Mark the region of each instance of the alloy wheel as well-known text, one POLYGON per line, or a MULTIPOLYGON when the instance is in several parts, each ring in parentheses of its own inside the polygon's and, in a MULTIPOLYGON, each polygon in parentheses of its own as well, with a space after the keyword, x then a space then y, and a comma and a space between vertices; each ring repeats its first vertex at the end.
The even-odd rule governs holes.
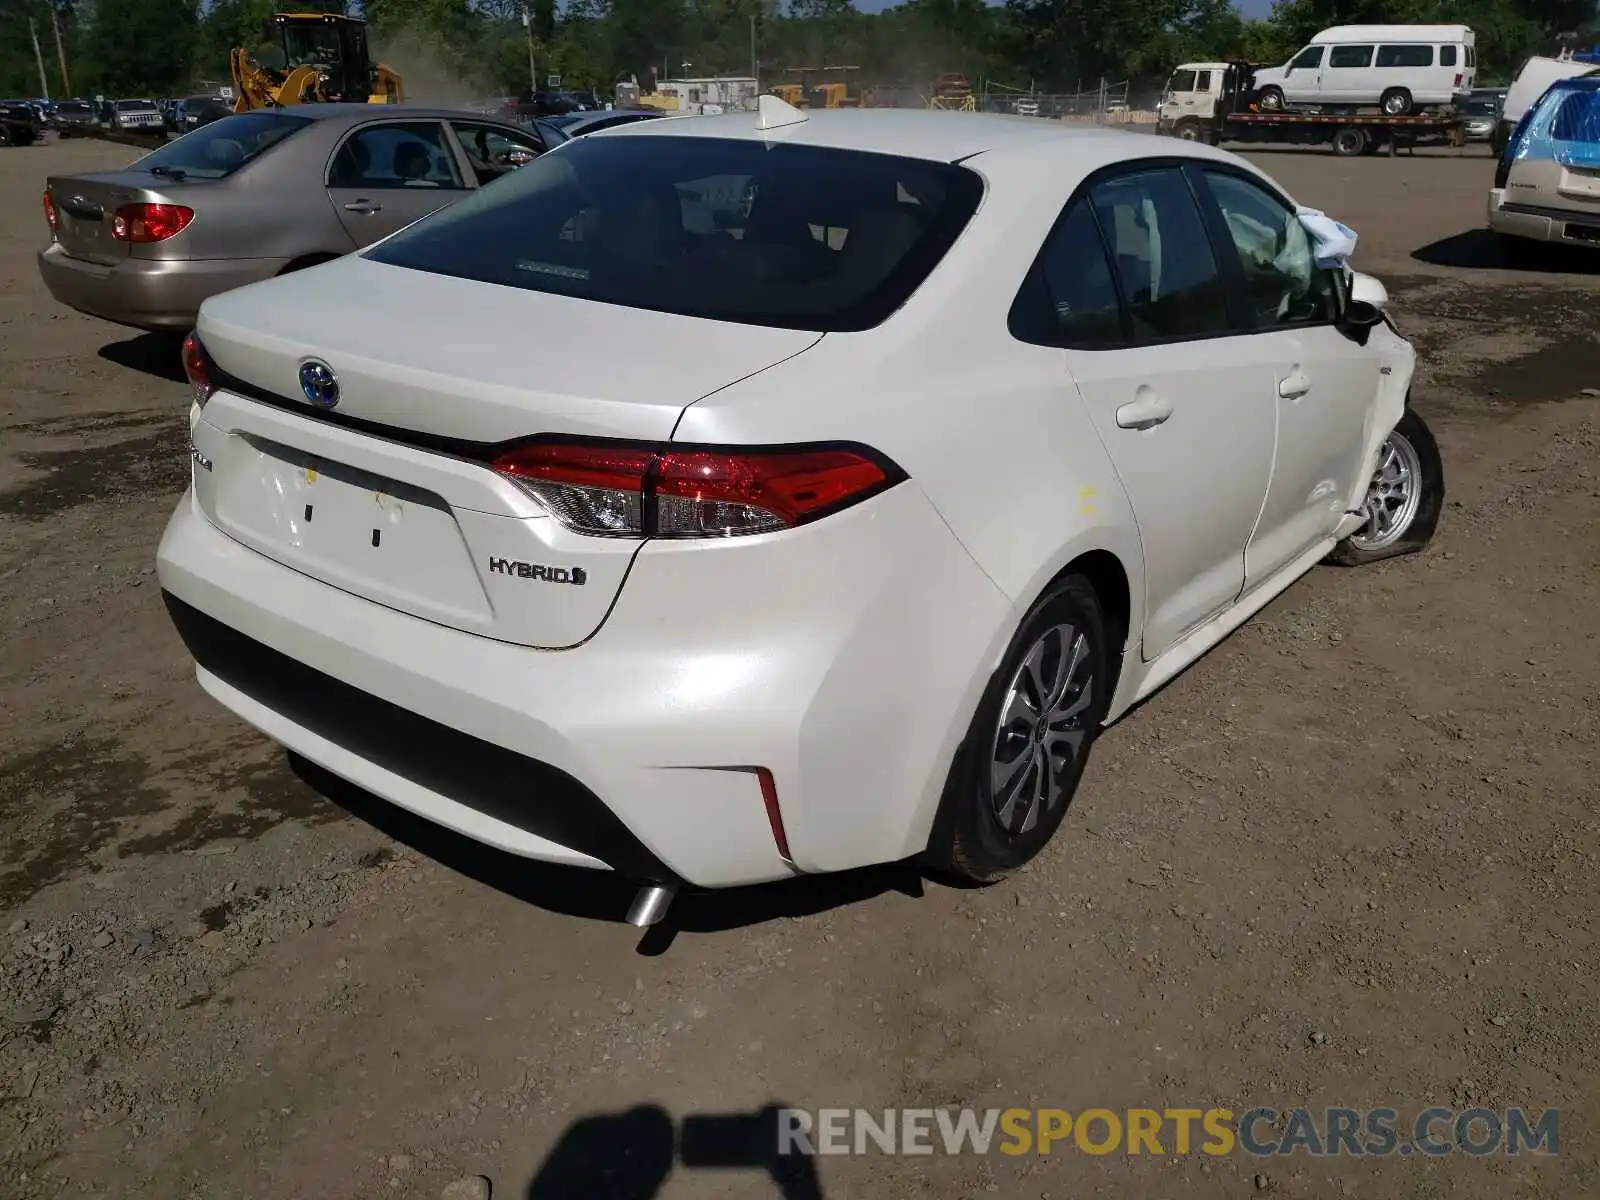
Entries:
POLYGON ((1422 469, 1416 449, 1402 433, 1392 431, 1380 448, 1377 467, 1370 482, 1363 509, 1368 523, 1350 537, 1351 544, 1361 551, 1373 551, 1386 548, 1403 537, 1417 514, 1421 497, 1422 469))
POLYGON ((1031 831, 1049 811, 1064 803, 1090 730, 1088 720, 1095 688, 1089 642, 1084 633, 1068 623, 1046 629, 1023 658, 1007 688, 995 734, 991 759, 990 791, 995 820, 1007 835, 1015 837, 1031 831))

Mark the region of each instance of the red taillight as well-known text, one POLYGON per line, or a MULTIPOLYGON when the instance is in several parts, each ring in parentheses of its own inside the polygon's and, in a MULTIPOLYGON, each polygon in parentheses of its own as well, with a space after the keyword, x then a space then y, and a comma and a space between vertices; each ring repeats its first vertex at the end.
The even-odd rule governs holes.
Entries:
POLYGON ((1464 74, 1458 72, 1455 76, 1455 81, 1454 86, 1458 88, 1462 86, 1464 78, 1464 74))
POLYGON ((508 452, 493 461, 494 469, 515 479, 567 527, 581 533, 617 536, 701 537, 753 534, 794 527, 867 498, 901 478, 894 468, 865 450, 830 447, 801 447, 768 451, 691 447, 652 448, 631 444, 534 443, 508 452))
POLYGON ((58 230, 59 220, 58 214, 50 191, 46 190, 43 194, 43 207, 48 226, 53 233, 58 230))
POLYGON ((142 244, 164 241, 176 235, 190 224, 195 212, 186 206, 166 204, 136 203, 122 206, 113 214, 112 235, 116 240, 142 244))
POLYGON ((184 340, 182 348, 182 359, 184 371, 193 391, 193 401, 202 407, 216 390, 212 375, 210 359, 202 343, 195 332, 190 332, 184 340))
POLYGON ((658 536, 695 536, 762 532, 794 526, 884 485, 889 475, 877 461, 850 450, 810 450, 751 453, 672 449, 660 459, 654 474, 658 536))

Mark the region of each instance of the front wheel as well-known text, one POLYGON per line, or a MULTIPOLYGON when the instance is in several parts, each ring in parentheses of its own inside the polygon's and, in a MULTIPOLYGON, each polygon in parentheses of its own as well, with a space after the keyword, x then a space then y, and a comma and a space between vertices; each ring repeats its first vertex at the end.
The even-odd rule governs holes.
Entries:
POLYGON ((1179 122, 1175 129, 1175 135, 1179 140, 1190 141, 1204 141, 1204 130, 1200 123, 1193 119, 1186 119, 1179 122))
POLYGON ((1416 412, 1408 407, 1397 425, 1381 444, 1363 507, 1368 522, 1341 542, 1329 555, 1330 562, 1351 567, 1422 550, 1433 537, 1443 505, 1445 490, 1441 456, 1431 430, 1416 412))
POLYGON ((1106 625, 1095 591, 1086 578, 1072 574, 1059 582, 1036 603, 1021 625, 983 697, 952 770, 941 820, 941 864, 971 882, 993 882, 1026 863, 1044 847, 1063 820, 1110 702, 1110 653, 1106 625))
POLYGON ((1278 87, 1269 87, 1262 90, 1258 95, 1258 104, 1263 111, 1270 112, 1281 112, 1285 107, 1285 100, 1283 92, 1278 87))

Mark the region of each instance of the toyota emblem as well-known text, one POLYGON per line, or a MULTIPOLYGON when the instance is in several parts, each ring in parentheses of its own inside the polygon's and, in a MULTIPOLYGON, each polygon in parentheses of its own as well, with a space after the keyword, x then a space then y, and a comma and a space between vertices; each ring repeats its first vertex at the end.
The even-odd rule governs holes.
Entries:
POLYGON ((313 359, 303 363, 299 370, 299 381, 304 395, 311 404, 324 409, 332 409, 339 403, 340 391, 337 377, 327 363, 313 359))

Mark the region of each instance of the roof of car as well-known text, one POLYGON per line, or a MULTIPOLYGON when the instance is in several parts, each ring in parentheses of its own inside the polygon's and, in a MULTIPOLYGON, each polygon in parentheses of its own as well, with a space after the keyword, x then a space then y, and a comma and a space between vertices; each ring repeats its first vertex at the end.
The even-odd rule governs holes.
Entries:
POLYGON ((793 143, 865 151, 952 163, 989 150, 1018 148, 1067 138, 1128 139, 1143 153, 1150 149, 1148 136, 1010 114, 970 113, 922 109, 809 110, 804 122, 763 130, 754 111, 662 121, 646 120, 626 123, 606 132, 606 137, 697 136, 793 143))
POLYGON ((488 120, 503 124, 511 124, 504 119, 481 113, 458 109, 379 105, 357 102, 342 103, 322 103, 299 105, 275 111, 316 120, 351 119, 374 119, 382 117, 398 117, 404 119, 445 119, 483 121, 488 120))

